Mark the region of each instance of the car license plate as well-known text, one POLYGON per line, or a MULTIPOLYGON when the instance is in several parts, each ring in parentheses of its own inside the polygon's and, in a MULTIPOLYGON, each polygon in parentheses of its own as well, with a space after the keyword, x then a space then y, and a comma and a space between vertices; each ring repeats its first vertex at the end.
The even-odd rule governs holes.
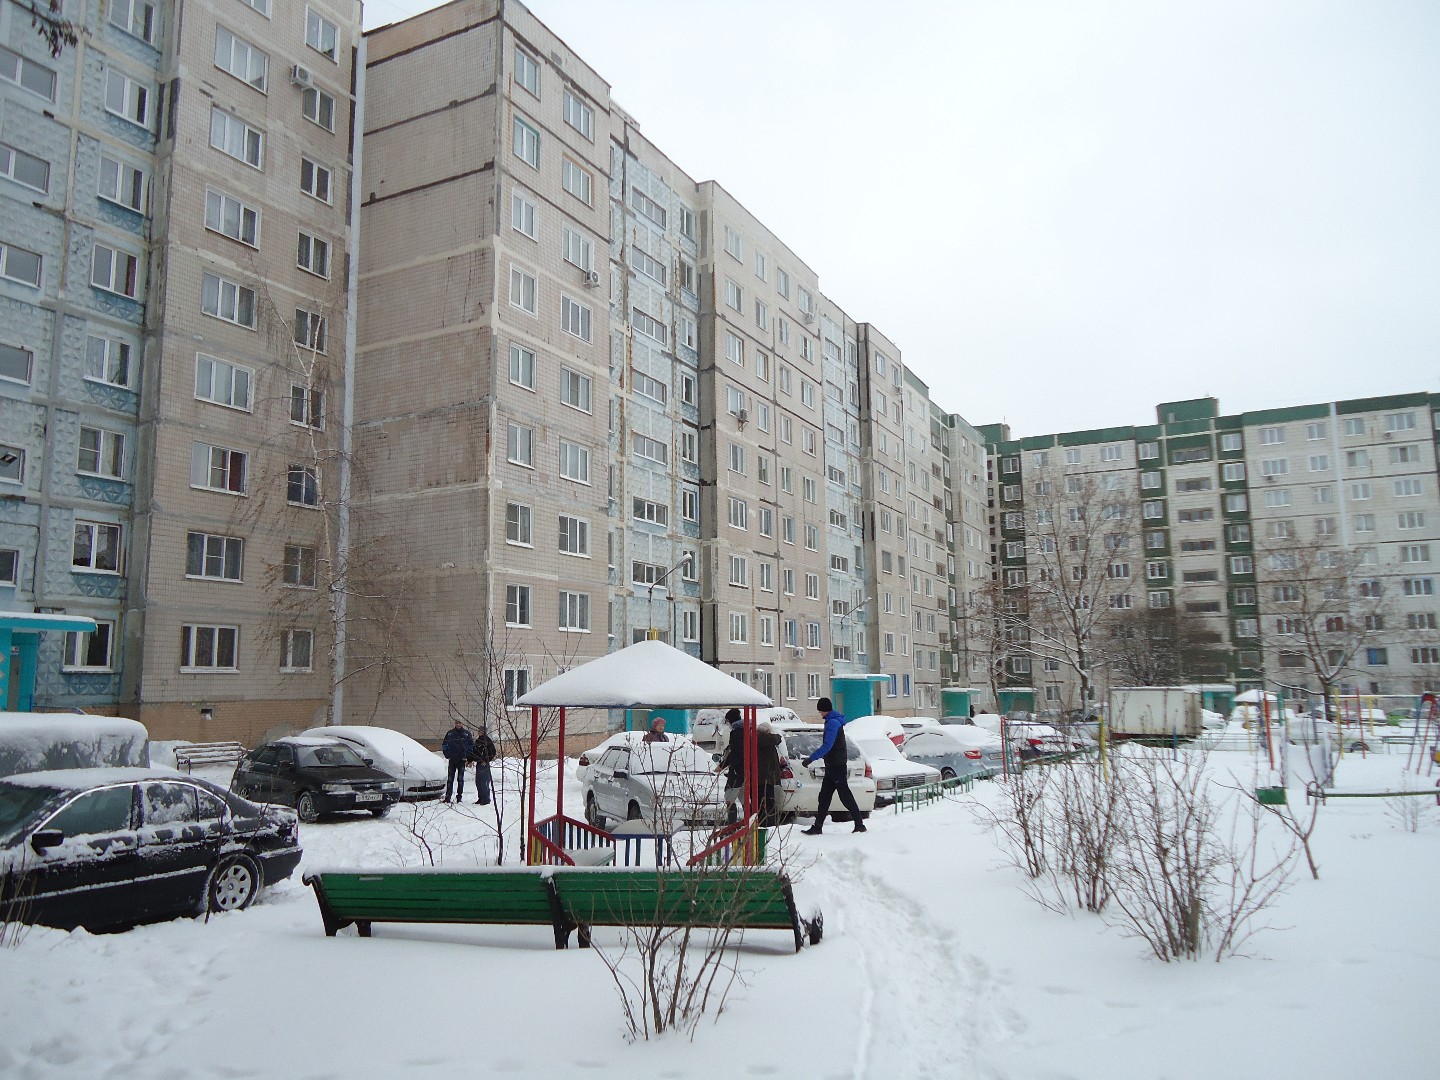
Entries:
POLYGON ((375 792, 362 792, 356 794, 356 802, 367 802, 380 801, 383 797, 381 793, 375 792))

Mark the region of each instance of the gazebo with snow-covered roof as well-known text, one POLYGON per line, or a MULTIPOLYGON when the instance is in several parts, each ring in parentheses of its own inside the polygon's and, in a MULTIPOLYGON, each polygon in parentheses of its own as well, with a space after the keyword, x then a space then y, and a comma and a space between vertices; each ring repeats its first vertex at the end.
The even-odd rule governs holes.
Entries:
MULTIPOLYGON (((610 842, 610 834, 563 814, 563 775, 558 779, 555 816, 536 821, 536 790, 541 708, 558 708, 558 758, 564 770, 566 709, 741 708, 744 719, 745 762, 756 762, 756 709, 771 706, 770 698, 746 684, 661 641, 644 640, 556 676, 520 697, 516 704, 531 707, 530 784, 527 812, 527 861, 531 864, 575 864, 577 852, 594 847, 597 836, 610 842)), ((744 796, 745 819, 716 839, 721 847, 752 827, 751 820, 758 805, 757 769, 746 768, 744 796)))

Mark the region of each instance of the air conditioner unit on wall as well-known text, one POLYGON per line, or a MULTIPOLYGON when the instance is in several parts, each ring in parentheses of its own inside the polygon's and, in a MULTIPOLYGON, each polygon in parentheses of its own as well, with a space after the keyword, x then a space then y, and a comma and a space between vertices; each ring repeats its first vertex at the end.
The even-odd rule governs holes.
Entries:
POLYGON ((815 319, 813 311, 805 310, 802 314, 803 321, 807 324, 813 323, 815 319))
POLYGON ((792 652, 793 659, 803 659, 805 656, 805 650, 800 648, 795 648, 792 652))
POLYGON ((310 69, 298 64, 291 67, 290 80, 292 84, 304 88, 311 88, 313 85, 313 75, 310 69))
POLYGON ((583 273, 585 286, 594 287, 598 287, 600 283, 600 276, 597 270, 588 270, 583 273))

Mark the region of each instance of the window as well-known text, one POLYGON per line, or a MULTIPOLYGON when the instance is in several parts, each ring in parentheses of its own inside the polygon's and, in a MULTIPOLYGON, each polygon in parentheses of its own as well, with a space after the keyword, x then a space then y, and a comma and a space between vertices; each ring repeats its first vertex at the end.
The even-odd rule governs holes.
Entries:
POLYGON ((243 538, 189 531, 187 535, 187 554, 186 575, 190 577, 235 581, 242 580, 243 549, 244 543, 243 538))
POLYGON ((302 157, 300 190, 309 196, 327 204, 331 204, 332 198, 333 175, 331 170, 306 157, 302 157))
POLYGON ((590 452, 587 447, 561 439, 559 445, 559 475, 563 478, 585 484, 590 484, 590 452))
POLYGON ((590 595, 585 593, 563 590, 559 592, 559 614, 558 629, 568 632, 590 632, 590 595))
MULTIPOLYGON (((666 228, 667 218, 666 210, 655 201, 637 188, 632 188, 631 197, 631 205, 640 214, 662 229, 666 228)), ((690 291, 694 292, 692 279, 690 291)))
POLYGON ((591 308, 562 295, 561 316, 561 327, 563 331, 587 342, 591 341, 591 308))
POLYGON ((511 627, 531 627, 531 587, 526 585, 510 584, 506 586, 505 613, 505 625, 511 627))
POLYGON ((540 80, 538 63, 531 55, 522 48, 516 47, 514 55, 515 59, 515 81, 536 98, 540 98, 540 80))
POLYGON ((1430 577, 1414 577, 1402 579, 1402 594, 1408 597, 1423 596, 1433 596, 1435 592, 1434 579, 1430 577))
POLYGON ((202 312, 212 317, 252 329, 256 327, 256 295, 254 290, 206 271, 202 276, 202 312))
MULTIPOLYGON (((90 380, 129 388, 131 373, 131 344, 124 341, 91 335, 87 337, 86 368, 85 377, 90 380)), ((245 386, 244 407, 249 408, 248 381, 245 386)), ((4 374, 5 368, 2 357, 0 357, 0 375, 4 374)), ((0 353, 4 352, 4 347, 0 345, 0 353)))
POLYGON ((298 235, 297 267, 316 276, 327 279, 330 275, 330 246, 329 242, 302 231, 298 235))
POLYGON ((743 529, 748 528, 748 504, 745 500, 732 497, 728 497, 728 523, 732 528, 743 529))
POLYGON ((104 103, 106 111, 148 130, 151 118, 151 91, 149 87, 115 70, 107 70, 104 103))
POLYGON ((1388 649, 1384 648, 1368 648, 1366 651, 1366 661, 1368 665, 1375 666, 1383 666, 1388 665, 1388 649))
MULTIPOLYGON (((97 193, 100 198, 142 214, 146 212, 147 196, 147 177, 142 169, 119 161, 102 152, 99 163, 97 193)), ((0 150, 0 165, 3 165, 4 156, 0 150)))
POLYGON ((748 587, 749 580, 747 559, 743 556, 731 555, 729 559, 729 584, 735 586, 748 587))
POLYGON ((1159 520, 1164 518, 1164 502, 1156 500, 1147 500, 1142 505, 1142 517, 1146 520, 1159 520))
POLYGON ((664 324, 654 317, 636 307, 632 307, 631 314, 631 324, 638 332, 663 344, 668 343, 668 329, 664 324))
POLYGON ((681 431, 680 456, 683 461, 693 464, 698 463, 698 437, 696 432, 688 428, 681 431))
POLYGON ((315 467, 297 463, 290 463, 287 474, 287 502, 291 505, 314 507, 320 505, 318 472, 315 467))
POLYGON ((540 166, 540 136, 538 130, 526 121, 517 116, 513 122, 513 138, 512 143, 514 155, 520 158, 532 167, 538 170, 540 166))
POLYGON ((663 286, 668 283, 668 275, 666 266, 647 252, 637 246, 631 246, 632 264, 638 273, 645 275, 663 286))
POLYGON ((529 692, 530 672, 528 668, 517 668, 505 667, 503 671, 503 691, 506 707, 514 707, 517 700, 529 692))
POLYGON ((510 347, 509 360, 509 383, 534 391, 535 363, 535 354, 532 350, 513 343, 510 347))
POLYGON ((807 599, 819 600, 820 596, 819 575, 812 573, 805 573, 805 595, 807 599))
POLYGON ((644 436, 637 432, 632 432, 632 448, 637 457, 664 465, 668 463, 668 446, 663 442, 644 436))
POLYGON ((1172 596, 1170 592, 1166 591, 1150 591, 1147 596, 1148 606, 1152 609, 1169 609, 1172 605, 1172 596))
POLYGON ((124 479, 124 454, 125 436, 120 433, 82 425, 80 429, 77 472, 114 479, 124 479))
POLYGON ((646 397, 661 404, 667 402, 668 390, 666 384, 643 373, 636 371, 632 377, 632 388, 637 395, 646 397))
POLYGON ((632 500, 632 517, 637 521, 664 526, 668 524, 668 506, 654 501, 637 497, 632 500))
POLYGON ((1403 511, 1397 514, 1397 527, 1402 530, 1425 528, 1425 513, 1421 511, 1403 511))
POLYGON ((699 518, 698 491, 690 488, 684 488, 681 493, 681 516, 685 521, 698 522, 699 518))
POLYGON ((1374 514, 1357 514, 1354 519, 1355 531, 1360 532, 1375 532, 1375 518, 1374 514))
POLYGON ((1360 482, 1353 482, 1350 486, 1350 496, 1352 500, 1359 501, 1369 500, 1372 496, 1372 487, 1370 481, 1364 481, 1360 482))
MULTIPOLYGON (((48 193, 50 165, 47 161, 24 152, 6 143, 0 143, 0 176, 43 193, 48 193)), ((102 180, 102 195, 104 185, 102 180)))
POLYGON ((527 505, 510 502, 506 507, 506 543, 524 546, 532 546, 531 515, 531 508, 527 505))
POLYGON ((562 367, 560 372, 561 400, 563 404, 587 413, 591 412, 591 378, 568 368, 562 367))
POLYGON ((56 77, 55 72, 0 45, 0 79, 14 83, 31 92, 45 98, 51 102, 55 101, 56 77))
POLYGON ((1386 432, 1413 431, 1416 427, 1416 418, 1413 412, 1386 413, 1384 420, 1386 432))
POLYGON ((741 612, 731 612, 729 616, 729 642, 739 644, 748 643, 748 614, 741 612))
POLYGON ((1415 497, 1423 494, 1422 481, 1417 477, 1395 479, 1393 486, 1395 497, 1415 497))
POLYGON ((1260 474, 1266 478, 1289 474, 1289 461, 1285 458, 1278 459, 1263 459, 1260 463, 1260 474))
POLYGON ((735 282, 727 278, 725 284, 725 303, 735 310, 743 313, 744 307, 743 289, 735 282))
POLYGON ((1253 573, 1253 560, 1251 556, 1245 555, 1240 556, 1232 556, 1230 559, 1230 571, 1232 575, 1247 575, 1253 573))
POLYGON ((27 385, 31 382, 33 369, 33 353, 28 349, 0 343, 0 378, 27 385))
POLYGON ((282 583, 288 587, 307 588, 315 588, 317 577, 316 572, 317 566, 316 549, 308 546, 291 544, 285 544, 282 567, 282 583))
POLYGON ((120 573, 122 529, 118 524, 76 520, 73 528, 72 569, 96 573, 120 573))
POLYGON ((699 640, 699 612, 691 609, 686 609, 681 611, 681 636, 683 641, 690 642, 695 642, 699 640))
POLYGON ((291 384, 290 418, 291 423, 318 430, 323 429, 324 424, 323 393, 321 389, 300 384, 291 384))
POLYGON ((268 55, 251 44, 235 35, 223 26, 216 26, 215 66, 264 93, 267 89, 268 55))
POLYGON ((1405 544, 1400 547, 1400 562, 1405 563, 1426 563, 1430 561, 1430 544, 1405 544))
POLYGON ((231 238, 251 247, 258 247, 260 218, 260 211, 243 203, 240 199, 219 191, 207 188, 205 208, 205 227, 209 230, 231 238))
POLYGON ((257 169, 263 166, 264 133, 217 107, 212 107, 210 131, 210 146, 257 169))
POLYGON ((572 160, 565 158, 562 163, 562 187, 569 193, 588 205, 592 204, 592 195, 593 179, 590 173, 572 160))
POLYGON ((1328 454, 1321 454, 1319 455, 1311 455, 1309 458, 1309 468, 1311 472, 1321 472, 1330 470, 1330 459, 1328 454))
POLYGON ((511 306, 521 309, 532 315, 537 314, 537 283, 535 277, 517 266, 512 265, 510 275, 509 299, 511 306))
POLYGON ((1283 443, 1285 439, 1285 430, 1283 426, 1269 426, 1260 429, 1260 441, 1262 445, 1275 445, 1283 443))
MULTIPOLYGON (((563 117, 566 123, 589 140, 593 141, 593 110, 583 101, 567 88, 564 92, 563 101, 563 117)), ((664 227, 663 215, 658 224, 664 227)))
POLYGON ((24 475, 25 453, 24 449, 19 447, 0 443, 0 480, 15 483, 23 483, 24 475))
POLYGON ((248 456, 242 451, 196 442, 192 446, 191 487, 227 493, 242 494, 246 493, 248 456))
POLYGON ((17 282, 39 288, 41 281, 42 259, 41 254, 11 245, 0 243, 0 276, 17 282))
POLYGON ((181 629, 181 670, 238 670, 238 628, 231 626, 184 624, 181 629))
POLYGON ((112 655, 115 623, 107 621, 98 621, 94 632, 66 632, 64 640, 64 654, 61 669, 68 671, 108 671, 113 669, 113 659, 112 655))
POLYGON ((533 429, 512 423, 507 424, 507 462, 533 469, 533 429))
POLYGON ((1346 451, 1346 464, 1347 468, 1367 468, 1370 464, 1368 450, 1360 450, 1346 451))
POLYGON ((295 314, 293 337, 295 344, 306 350, 321 354, 326 353, 328 344, 327 321, 321 314, 297 308, 295 314))
POLYGON ((103 290, 132 299, 138 298, 140 266, 138 256, 97 243, 93 247, 91 284, 103 290))

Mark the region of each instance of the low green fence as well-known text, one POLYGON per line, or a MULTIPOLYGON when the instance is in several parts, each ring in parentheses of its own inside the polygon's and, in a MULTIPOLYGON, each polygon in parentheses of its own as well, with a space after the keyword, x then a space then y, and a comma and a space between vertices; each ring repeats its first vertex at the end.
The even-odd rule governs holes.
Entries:
POLYGON ((895 803, 898 812, 919 809, 956 792, 969 792, 975 783, 975 777, 955 777, 916 787, 903 789, 897 792, 895 803))

